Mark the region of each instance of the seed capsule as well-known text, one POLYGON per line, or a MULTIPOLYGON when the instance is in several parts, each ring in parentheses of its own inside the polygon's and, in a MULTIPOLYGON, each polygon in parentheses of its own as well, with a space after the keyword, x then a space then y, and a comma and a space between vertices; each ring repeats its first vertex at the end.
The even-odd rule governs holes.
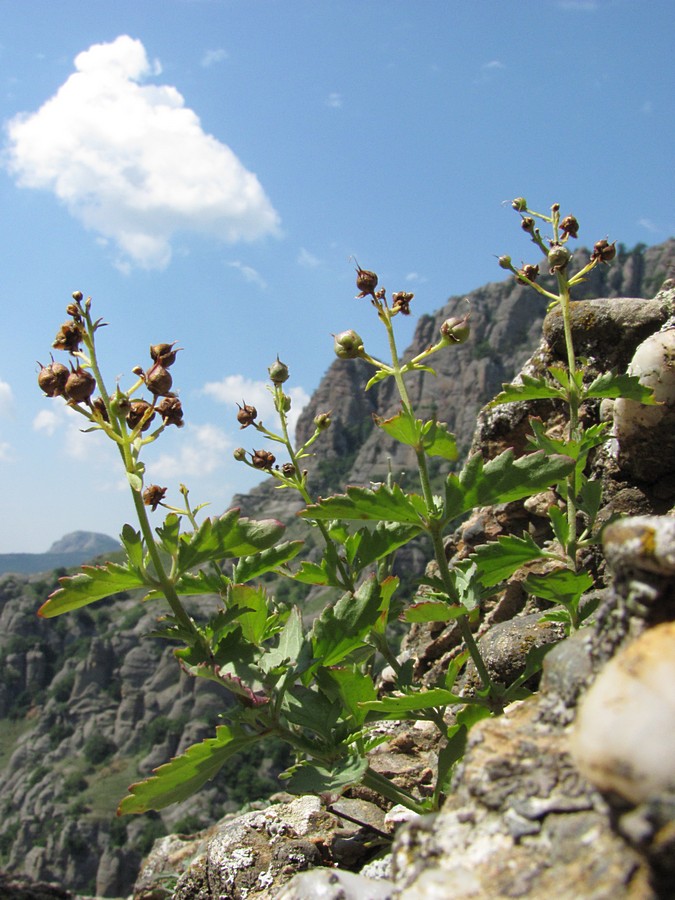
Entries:
POLYGON ((276 361, 267 369, 271 380, 275 385, 280 385, 289 379, 289 370, 287 365, 280 361, 278 355, 276 361))
POLYGON ((547 258, 549 266, 549 270, 551 274, 561 271, 565 268, 571 259, 572 255, 570 251, 564 246, 560 244, 553 244, 550 249, 547 258))
POLYGON ((360 357, 364 351, 363 339, 353 330, 346 330, 334 336, 334 353, 341 359, 354 359, 360 357))
POLYGON ((69 369, 63 364, 53 361, 45 367, 38 363, 41 367, 38 377, 38 384, 47 397, 63 396, 65 390, 65 386, 70 373, 69 369))
POLYGON ((359 298, 369 295, 375 298, 375 289, 378 283, 378 277, 374 272, 363 269, 357 264, 357 276, 356 283, 357 287, 360 292, 357 296, 359 298))
POLYGON ((591 260, 598 260, 602 263, 607 264, 612 260, 613 260, 616 254, 616 241, 609 244, 607 240, 605 239, 595 243, 591 260))
POLYGON ((172 385, 172 377, 168 369, 159 363, 155 363, 146 375, 145 382, 148 389, 156 396, 169 396, 172 385))
POLYGON ((149 410, 152 411, 142 426, 141 431, 145 431, 149 428, 151 423, 155 416, 155 412, 153 408, 147 401, 141 400, 137 400, 131 402, 126 418, 127 425, 133 430, 137 427, 149 410))
POLYGON ((162 419, 165 426, 174 425, 179 428, 184 426, 183 417, 183 411, 181 401, 175 397, 166 397, 157 405, 156 410, 162 419))
POLYGON ((62 324, 56 336, 52 345, 55 349, 67 351, 73 353, 78 350, 82 341, 82 335, 80 327, 77 322, 71 320, 62 324))
POLYGON ((163 501, 168 489, 154 484, 148 486, 143 492, 142 497, 144 505, 150 506, 154 512, 158 505, 163 501))
POLYGON ((237 404, 239 410, 237 414, 237 419, 242 429, 247 427, 255 423, 255 420, 258 414, 256 408, 245 403, 243 407, 237 404))
POLYGON ((176 355, 180 348, 174 350, 176 342, 170 344, 166 343, 162 343, 150 346, 150 354, 153 361, 166 368, 170 367, 175 361, 176 355))
POLYGON ((576 239, 578 236, 579 223, 574 216, 569 215, 564 218, 560 224, 560 229, 563 234, 576 239))
POLYGON ((469 313, 462 318, 456 317, 452 317, 446 320, 441 326, 440 331, 443 338, 450 343, 459 344, 466 342, 470 334, 469 313))
POLYGON ((251 462, 255 468, 266 470, 270 470, 275 463, 276 459, 272 453, 264 449, 262 450, 254 450, 252 455, 251 462))
POLYGON ((75 403, 83 403, 88 401, 92 395, 96 387, 96 383, 95 379, 91 373, 79 367, 69 373, 65 384, 64 393, 68 401, 75 403))
POLYGON ((527 210, 527 203, 526 199, 522 197, 517 197, 512 202, 512 208, 519 212, 523 212, 527 210))

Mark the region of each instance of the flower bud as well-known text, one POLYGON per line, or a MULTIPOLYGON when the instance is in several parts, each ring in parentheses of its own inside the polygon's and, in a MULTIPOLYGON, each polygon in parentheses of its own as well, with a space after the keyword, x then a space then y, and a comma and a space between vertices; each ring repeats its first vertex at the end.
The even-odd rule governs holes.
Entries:
POLYGON ((161 417, 165 426, 174 425, 179 428, 184 426, 183 417, 183 411, 181 401, 176 397, 173 396, 169 397, 164 397, 161 402, 157 405, 156 410, 161 417))
POLYGON ((240 461, 245 461, 246 457, 246 450, 240 446, 233 451, 233 456, 235 460, 240 461))
POLYGON ((503 255, 498 258, 498 263, 501 268, 508 270, 512 269, 512 262, 511 257, 507 255, 503 255))
POLYGON ((534 219, 530 217, 526 216, 521 219, 521 228, 528 233, 532 234, 535 226, 534 219))
POLYGON ((518 197, 512 201, 512 208, 519 212, 523 212, 527 210, 527 203, 526 199, 522 197, 518 197))
POLYGON ((38 363, 41 367, 38 377, 38 384, 47 397, 51 397, 62 396, 65 391, 65 387, 69 374, 69 370, 65 365, 55 362, 53 361, 45 367, 38 363))
POLYGON ((68 401, 75 403, 83 403, 88 401, 92 395, 96 387, 96 382, 94 376, 86 370, 78 366, 78 368, 70 372, 65 384, 64 393, 68 401))
POLYGON ((237 403, 239 410, 237 414, 237 419, 242 429, 247 427, 250 425, 255 424, 255 420, 258 414, 256 408, 245 403, 243 407, 237 403))
POLYGON ((357 264, 356 270, 357 274, 356 284, 360 293, 356 296, 359 298, 369 295, 375 298, 375 289, 378 283, 378 277, 374 272, 363 269, 357 264))
POLYGON ((576 239, 578 236, 579 223, 574 216, 569 215, 564 218, 560 224, 560 229, 563 235, 576 239))
POLYGON ((74 303, 67 304, 66 310, 67 314, 73 318, 79 320, 81 319, 81 314, 78 305, 74 303))
POLYGON ((77 303, 81 302, 83 298, 83 293, 80 291, 74 291, 71 296, 73 300, 77 303))
POLYGON ((318 431, 323 431, 330 427, 332 421, 330 416, 330 412, 326 413, 321 413, 316 416, 313 421, 314 424, 318 431))
POLYGON ((251 462, 255 468, 266 470, 270 470, 275 463, 276 459, 272 453, 264 449, 262 450, 254 450, 252 455, 251 462))
POLYGON ((151 423, 154 418, 155 414, 153 407, 146 401, 142 400, 137 400, 131 402, 126 418, 127 425, 133 430, 137 427, 149 411, 151 411, 143 425, 140 431, 145 431, 149 428, 151 423))
POLYGON ((169 368, 175 361, 176 355, 180 348, 174 350, 176 342, 170 344, 166 343, 162 343, 150 346, 150 353, 152 360, 165 368, 169 368))
POLYGON ((462 318, 456 317, 447 318, 441 326, 440 331, 443 339, 449 343, 458 344, 465 343, 470 335, 469 314, 462 318))
POLYGON ((267 369, 271 380, 276 385, 280 385, 287 381, 289 377, 289 370, 287 365, 280 361, 278 355, 276 361, 267 369))
POLYGON ((146 375, 145 382, 148 389, 156 396, 170 396, 170 392, 172 385, 172 377, 168 369, 156 362, 146 375))
POLYGON ((72 320, 62 324, 58 332, 52 345, 55 349, 64 350, 73 353, 78 350, 82 341, 82 333, 79 324, 72 320))
POLYGON ((285 394, 282 392, 275 405, 276 405, 277 411, 285 413, 289 412, 292 406, 292 401, 290 396, 285 394))
POLYGON ((154 484, 148 486, 143 492, 142 497, 144 505, 150 506, 154 512, 157 507, 164 499, 168 489, 154 484))
POLYGON ((363 339, 353 330, 346 330, 334 336, 334 353, 341 359, 354 359, 362 356, 364 350, 363 339))
POLYGON ((616 255, 615 241, 610 244, 604 239, 595 243, 593 252, 590 260, 598 260, 602 263, 608 264, 616 255))
POLYGON ((549 270, 551 274, 561 271, 567 266, 572 256, 571 252, 563 245, 553 243, 549 251, 547 258, 549 266, 549 270))

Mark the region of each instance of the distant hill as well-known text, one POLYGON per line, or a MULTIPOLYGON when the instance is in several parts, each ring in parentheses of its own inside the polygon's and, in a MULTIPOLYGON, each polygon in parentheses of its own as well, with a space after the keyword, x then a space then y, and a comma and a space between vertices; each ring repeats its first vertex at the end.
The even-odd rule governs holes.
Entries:
POLYGON ((120 549, 120 543, 107 535, 88 531, 74 531, 54 542, 46 553, 20 553, 0 554, 0 573, 29 574, 48 572, 58 568, 67 568, 81 565, 99 555, 114 552, 120 549))

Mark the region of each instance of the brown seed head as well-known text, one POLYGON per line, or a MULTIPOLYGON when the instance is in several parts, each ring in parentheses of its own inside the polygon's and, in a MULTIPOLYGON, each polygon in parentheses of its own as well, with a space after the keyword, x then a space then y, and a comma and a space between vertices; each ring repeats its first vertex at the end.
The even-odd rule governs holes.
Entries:
POLYGON ((528 233, 533 234, 535 226, 534 219, 525 215, 521 220, 521 228, 528 233))
POLYGON ((607 239, 604 239, 595 243, 593 252, 590 260, 598 260, 602 263, 607 264, 612 260, 613 260, 616 254, 616 242, 608 243, 607 239))
POLYGON ((127 425, 133 430, 138 426, 143 419, 147 416, 140 431, 145 431, 149 428, 151 423, 155 416, 155 412, 152 406, 147 401, 141 400, 131 401, 126 418, 127 425))
POLYGON ((574 216, 568 215, 560 222, 560 229, 564 236, 576 239, 578 236, 579 223, 574 216))
POLYGON ((176 397, 172 396, 170 397, 164 397, 160 403, 156 406, 156 411, 162 419, 165 426, 174 425, 177 427, 183 427, 183 411, 181 401, 176 397))
POLYGON ((409 306, 411 301, 414 297, 414 293, 398 292, 392 295, 392 304, 394 309, 399 311, 402 315, 409 315, 410 311, 409 306))
POLYGON ((107 422, 109 421, 108 411, 107 410, 104 402, 101 397, 97 397, 91 404, 91 408, 94 413, 104 421, 107 422))
POLYGON ((287 462, 282 465, 281 470, 283 475, 288 478, 293 478, 296 474, 296 469, 292 462, 287 462))
POLYGON ((539 265, 525 264, 517 273, 517 277, 524 283, 528 283, 524 280, 526 279, 532 282, 536 280, 539 274, 539 265))
POLYGON ((356 273, 357 271, 356 285, 360 293, 356 297, 361 298, 370 295, 375 299, 375 289, 378 283, 378 277, 374 272, 363 269, 357 264, 356 273))
POLYGON ((62 324, 56 336, 52 346, 56 349, 73 353, 78 350, 82 341, 82 331, 80 325, 75 320, 71 320, 62 324))
POLYGON ((78 368, 71 371, 65 383, 64 394, 68 401, 74 403, 86 403, 92 395, 96 387, 96 382, 94 376, 86 370, 78 366, 78 368))
POLYGON ((177 352, 182 348, 174 349, 176 342, 170 344, 166 343, 162 343, 150 346, 150 354, 153 362, 158 363, 165 368, 170 367, 175 361, 177 352))
POLYGON ((70 371, 65 365, 55 362, 53 361, 45 367, 38 363, 41 367, 38 377, 38 384, 47 397, 51 397, 62 396, 65 391, 65 387, 70 371))
POLYGON ((171 396, 172 377, 168 369, 156 361, 146 374, 145 381, 147 388, 156 396, 171 396))
POLYGON ((242 429, 247 427, 250 425, 255 424, 255 420, 257 416, 257 412, 256 408, 245 403, 242 407, 237 403, 238 408, 237 419, 242 429))
POLYGON ((142 497, 144 505, 151 507, 152 511, 155 511, 157 507, 164 499, 167 492, 167 488, 152 484, 147 487, 143 492, 142 497))
POLYGON ((270 470, 275 463, 276 459, 272 453, 263 449, 261 450, 254 450, 251 459, 252 465, 256 468, 264 470, 270 470))

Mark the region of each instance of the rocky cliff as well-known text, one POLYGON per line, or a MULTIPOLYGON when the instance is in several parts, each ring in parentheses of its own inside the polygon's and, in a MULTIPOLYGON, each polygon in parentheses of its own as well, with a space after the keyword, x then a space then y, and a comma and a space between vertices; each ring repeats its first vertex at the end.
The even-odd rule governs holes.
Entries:
MULTIPOLYGON (((130 782, 212 731, 222 703, 213 686, 181 676, 169 650, 146 636, 154 624, 155 610, 140 605, 137 597, 123 596, 57 620, 39 621, 34 612, 53 587, 53 578, 3 576, 0 585, 0 867, 45 881, 56 880, 72 889, 117 897, 130 892, 142 856, 156 837, 169 830, 194 830, 273 788, 270 777, 279 763, 275 748, 245 767, 240 760, 214 784, 183 805, 160 816, 115 820, 114 808, 130 782)), ((470 293, 472 333, 469 341, 436 358, 437 377, 423 375, 411 381, 413 403, 448 422, 464 451, 471 443, 480 407, 513 377, 538 344, 545 311, 542 299, 509 279, 470 293)), ((341 483, 382 479, 390 463, 396 472, 409 465, 404 451, 372 433, 372 413, 384 415, 392 411, 393 397, 385 382, 364 395, 367 368, 359 363, 335 362, 329 369, 297 426, 301 436, 310 434, 316 413, 332 410, 333 424, 319 444, 311 469, 311 484, 323 493, 341 483)), ((579 296, 653 296, 675 261, 675 239, 657 247, 620 254, 612 267, 595 269, 579 296)), ((295 501, 267 481, 236 502, 246 513, 291 519, 295 501)), ((445 318, 465 309, 464 298, 452 298, 436 315, 422 317, 407 355, 415 355, 433 340, 445 318)), ((441 652, 438 636, 425 636, 441 652)))

